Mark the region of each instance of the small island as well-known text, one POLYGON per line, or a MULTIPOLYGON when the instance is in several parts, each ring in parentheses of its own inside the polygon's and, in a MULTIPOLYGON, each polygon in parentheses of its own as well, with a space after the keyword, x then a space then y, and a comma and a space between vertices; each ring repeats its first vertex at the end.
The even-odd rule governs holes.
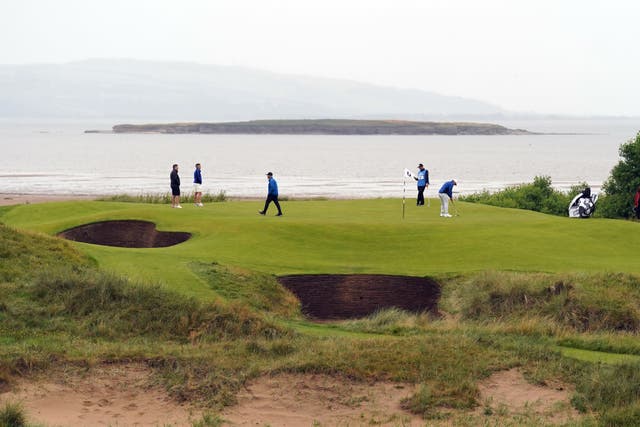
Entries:
POLYGON ((462 122, 431 122, 392 120, 357 120, 324 119, 320 120, 261 120, 238 122, 218 122, 151 124, 122 124, 113 126, 113 133, 151 133, 174 134, 277 134, 300 135, 530 135, 534 133, 521 129, 510 129, 500 125, 484 123, 462 122))

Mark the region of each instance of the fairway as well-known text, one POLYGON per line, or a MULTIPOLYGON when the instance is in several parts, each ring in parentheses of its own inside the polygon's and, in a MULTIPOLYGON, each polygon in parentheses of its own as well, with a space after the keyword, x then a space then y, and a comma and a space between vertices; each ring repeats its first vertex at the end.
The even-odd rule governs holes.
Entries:
POLYGON ((512 209, 506 209, 474 204, 459 203, 460 217, 439 218, 439 205, 435 200, 431 207, 408 206, 405 219, 401 219, 401 201, 392 199, 364 200, 292 201, 282 203, 285 217, 261 216, 257 214, 261 201, 234 201, 209 204, 202 208, 187 205, 181 210, 170 209, 167 205, 84 201, 17 206, 4 212, 0 221, 19 229, 54 234, 78 225, 113 219, 135 219, 155 222, 159 230, 189 232, 194 236, 185 243, 166 248, 138 249, 119 248, 77 243, 72 244, 96 261, 100 267, 148 282, 160 283, 189 294, 207 298, 213 296, 209 288, 193 270, 193 262, 217 263, 275 275, 303 273, 362 273, 437 276, 492 270, 550 272, 640 272, 635 251, 640 245, 640 230, 635 222, 600 219, 577 220, 512 209))

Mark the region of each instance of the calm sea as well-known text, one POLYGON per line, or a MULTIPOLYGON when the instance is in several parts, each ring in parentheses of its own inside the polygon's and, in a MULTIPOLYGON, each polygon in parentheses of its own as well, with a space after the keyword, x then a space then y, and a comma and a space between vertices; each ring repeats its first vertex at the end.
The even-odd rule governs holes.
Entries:
MULTIPOLYGON (((403 196, 403 168, 415 169, 420 161, 429 169, 432 186, 427 195, 433 196, 443 181, 455 178, 459 181, 458 192, 469 193, 487 189, 493 191, 514 184, 531 181, 535 175, 551 175, 555 187, 562 189, 583 181, 598 189, 618 159, 618 147, 640 131, 640 120, 563 120, 504 122, 499 124, 541 132, 584 133, 580 135, 486 136, 328 136, 85 134, 84 129, 109 129, 116 121, 105 123, 45 123, 0 121, 0 193, 100 195, 122 193, 135 194, 169 192, 169 172, 173 163, 179 163, 184 191, 191 191, 193 167, 196 162, 201 162, 206 190, 213 193, 223 190, 230 196, 263 197, 266 191, 265 172, 272 171, 278 181, 281 194, 293 197, 337 197, 354 198, 403 196)), ((407 182, 407 195, 413 197, 415 182, 407 182)))

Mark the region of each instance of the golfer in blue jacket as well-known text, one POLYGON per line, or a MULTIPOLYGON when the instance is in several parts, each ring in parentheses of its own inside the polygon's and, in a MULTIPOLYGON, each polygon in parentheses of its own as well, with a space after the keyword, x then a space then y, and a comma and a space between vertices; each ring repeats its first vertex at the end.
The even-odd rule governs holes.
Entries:
POLYGON ((452 217, 448 211, 449 201, 453 201, 452 200, 453 187, 458 184, 455 179, 450 180, 452 181, 448 181, 443 184, 439 191, 439 195, 441 202, 441 208, 440 217, 452 217))
POLYGON ((264 209, 258 212, 261 215, 265 215, 268 208, 269 204, 273 201, 278 210, 277 216, 283 216, 281 209, 278 199, 278 188, 276 180, 273 177, 273 173, 268 171, 267 175, 268 181, 268 193, 267 198, 265 202, 264 209))

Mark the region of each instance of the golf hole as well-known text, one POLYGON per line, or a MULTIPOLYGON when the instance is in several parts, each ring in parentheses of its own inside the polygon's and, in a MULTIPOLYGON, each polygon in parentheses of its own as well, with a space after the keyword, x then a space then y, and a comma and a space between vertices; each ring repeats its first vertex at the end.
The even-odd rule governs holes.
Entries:
POLYGON ((440 295, 440 285, 431 278, 390 275, 338 275, 321 274, 317 275, 295 275, 278 277, 279 282, 293 293, 301 301, 303 313, 311 318, 322 320, 360 318, 374 313, 379 310, 393 307, 416 313, 426 311, 437 314, 437 305, 440 295))
POLYGON ((153 248, 173 246, 183 242, 187 240, 191 237, 191 233, 181 232, 168 232, 158 231, 155 224, 152 222, 136 220, 115 220, 113 221, 105 221, 87 224, 66 230, 58 234, 58 236, 69 240, 99 245, 132 248, 153 248))

